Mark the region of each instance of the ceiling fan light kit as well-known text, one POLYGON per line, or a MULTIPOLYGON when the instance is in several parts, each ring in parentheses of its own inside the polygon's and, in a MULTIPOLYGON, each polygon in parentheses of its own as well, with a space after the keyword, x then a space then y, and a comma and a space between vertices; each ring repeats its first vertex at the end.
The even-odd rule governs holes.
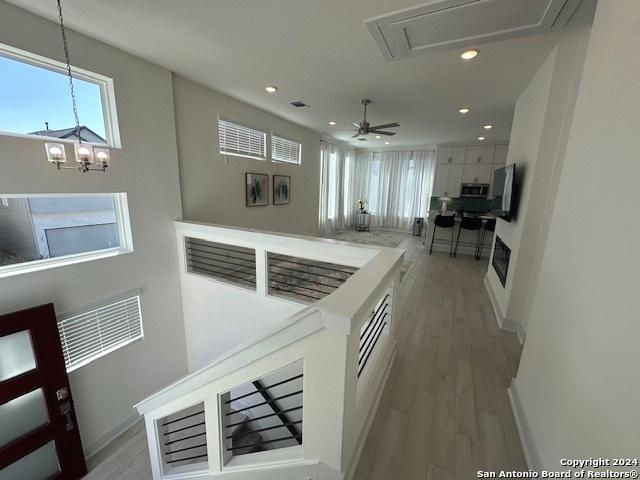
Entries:
POLYGON ((363 99, 361 103, 364 105, 363 121, 361 123, 351 122, 358 130, 352 137, 361 140, 367 140, 359 137, 368 135, 372 133, 376 134, 376 138, 382 135, 387 136, 392 136, 397 133, 383 130, 383 129, 399 127, 400 125, 395 122, 371 126, 366 118, 367 110, 367 106, 372 102, 368 99, 363 99))

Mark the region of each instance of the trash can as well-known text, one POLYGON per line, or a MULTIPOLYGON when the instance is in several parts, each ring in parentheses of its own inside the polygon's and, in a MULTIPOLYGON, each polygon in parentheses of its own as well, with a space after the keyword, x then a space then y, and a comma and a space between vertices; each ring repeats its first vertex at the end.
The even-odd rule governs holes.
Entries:
POLYGON ((423 227, 424 225, 424 218, 422 217, 415 217, 413 229, 413 235, 416 236, 421 236, 423 227))

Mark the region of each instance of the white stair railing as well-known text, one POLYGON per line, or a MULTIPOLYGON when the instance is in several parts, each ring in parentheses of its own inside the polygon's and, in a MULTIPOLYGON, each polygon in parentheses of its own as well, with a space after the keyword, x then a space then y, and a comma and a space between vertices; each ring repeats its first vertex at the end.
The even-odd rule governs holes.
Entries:
POLYGON ((342 479, 352 477, 395 354, 395 330, 399 319, 394 316, 403 250, 355 245, 328 240, 177 221, 176 226, 182 268, 181 283, 189 359, 193 372, 135 405, 145 418, 153 478, 342 479), (237 341, 235 346, 209 360, 200 344, 215 344, 214 334, 232 336, 234 324, 241 326, 243 314, 263 329, 257 335, 237 341), (282 319, 263 326, 257 313, 267 309, 276 313, 295 312, 282 319), (234 277, 224 278, 226 261, 236 262, 224 254, 253 260, 232 266, 234 277), (235 318, 226 302, 237 302, 235 318), (208 332, 202 327, 207 318, 211 319, 208 332), (244 275, 253 275, 250 282, 243 282, 244 275))

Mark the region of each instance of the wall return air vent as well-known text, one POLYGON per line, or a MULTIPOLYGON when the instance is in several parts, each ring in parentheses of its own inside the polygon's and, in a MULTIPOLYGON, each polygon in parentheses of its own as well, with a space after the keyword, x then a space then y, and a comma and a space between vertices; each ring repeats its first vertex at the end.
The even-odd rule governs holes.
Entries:
POLYGON ((365 22, 384 58, 389 61, 429 53, 456 49, 523 36, 545 33, 563 28, 582 0, 435 0, 420 6, 371 19, 365 22))

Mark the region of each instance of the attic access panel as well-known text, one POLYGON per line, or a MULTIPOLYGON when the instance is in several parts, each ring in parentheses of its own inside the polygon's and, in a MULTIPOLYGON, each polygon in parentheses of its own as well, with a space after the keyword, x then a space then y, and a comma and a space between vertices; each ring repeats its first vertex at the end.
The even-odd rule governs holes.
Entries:
POLYGON ((423 54, 463 48, 523 36, 545 33, 563 28, 582 0, 435 0, 420 6, 371 19, 365 22, 382 54, 387 61, 423 54))

